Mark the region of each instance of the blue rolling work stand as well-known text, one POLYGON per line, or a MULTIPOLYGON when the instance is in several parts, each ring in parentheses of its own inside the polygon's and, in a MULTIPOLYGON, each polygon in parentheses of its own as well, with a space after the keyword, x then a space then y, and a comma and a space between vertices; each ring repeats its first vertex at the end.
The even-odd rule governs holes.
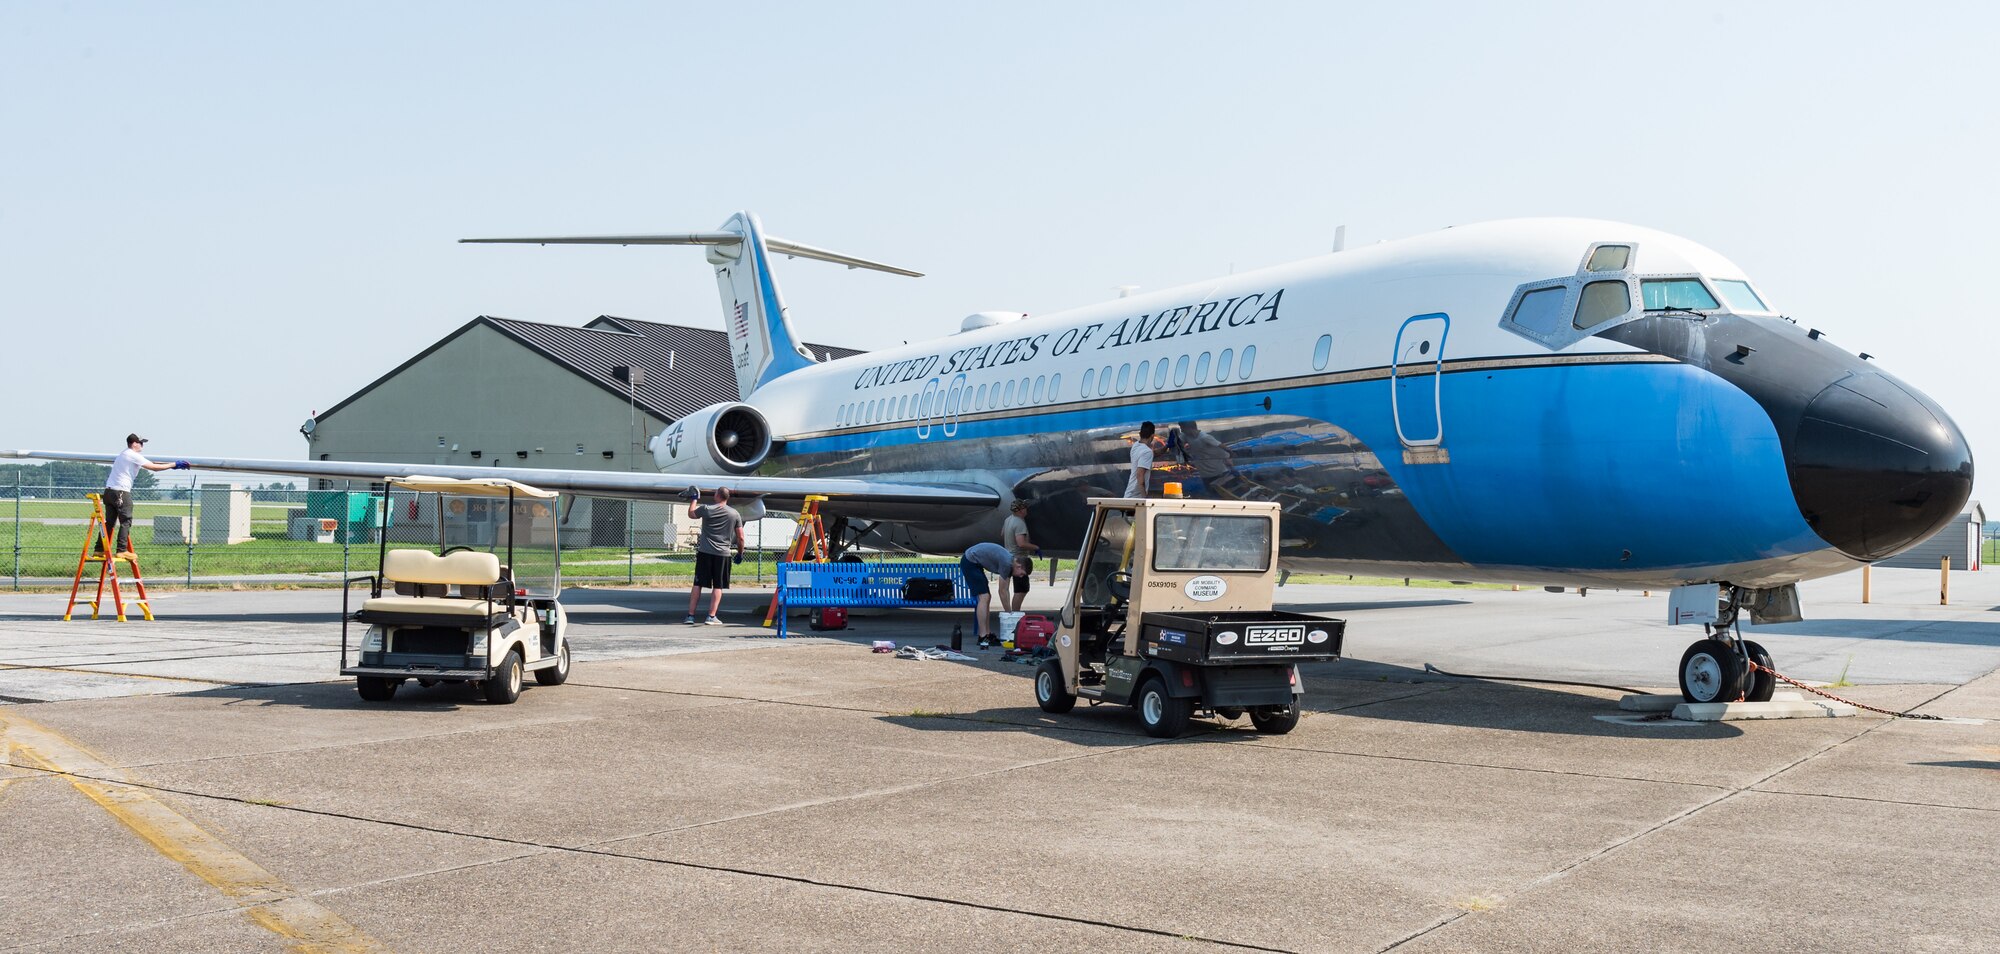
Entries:
POLYGON ((790 608, 868 607, 975 608, 977 594, 970 592, 957 564, 948 563, 781 562, 777 564, 778 604, 776 626, 778 638, 788 638, 788 612, 790 608), (904 600, 904 582, 913 578, 948 579, 952 585, 952 597, 947 600, 904 600))

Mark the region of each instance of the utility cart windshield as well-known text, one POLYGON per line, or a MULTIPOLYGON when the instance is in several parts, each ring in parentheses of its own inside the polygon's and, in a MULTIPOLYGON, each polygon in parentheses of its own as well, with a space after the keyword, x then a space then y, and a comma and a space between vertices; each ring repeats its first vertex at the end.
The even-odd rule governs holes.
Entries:
POLYGON ((443 555, 467 550, 494 554, 512 590, 527 598, 555 598, 561 587, 555 494, 510 481, 457 481, 438 478, 405 478, 388 482, 384 491, 396 520, 383 534, 383 555, 394 549, 421 549, 443 555))
POLYGON ((1116 573, 1130 574, 1134 510, 1105 508, 1097 512, 1081 571, 1076 578, 1080 605, 1101 608, 1111 603, 1115 594, 1123 601, 1121 582, 1111 579, 1116 573))
POLYGON ((1177 571, 1266 571, 1270 567, 1272 520, 1262 514, 1251 515, 1208 513, 1165 513, 1154 518, 1153 569, 1177 571))

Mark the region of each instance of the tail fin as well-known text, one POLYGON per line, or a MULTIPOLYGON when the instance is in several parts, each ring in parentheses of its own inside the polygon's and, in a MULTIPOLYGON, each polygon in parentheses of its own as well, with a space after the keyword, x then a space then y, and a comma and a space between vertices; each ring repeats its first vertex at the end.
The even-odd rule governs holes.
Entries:
POLYGON ((769 272, 768 247, 756 214, 740 211, 720 228, 743 237, 738 243, 709 245, 706 258, 714 266, 730 343, 731 356, 741 398, 748 399, 754 391, 775 378, 815 363, 815 357, 799 343, 788 319, 779 290, 769 272))
POLYGON ((522 238, 462 239, 464 243, 661 245, 707 245, 707 259, 715 267, 740 397, 747 400, 759 387, 780 376, 815 363, 813 355, 798 342, 769 269, 769 255, 773 252, 791 257, 807 258, 919 278, 921 273, 764 235, 758 218, 750 212, 738 212, 716 232, 657 235, 590 236, 522 238))

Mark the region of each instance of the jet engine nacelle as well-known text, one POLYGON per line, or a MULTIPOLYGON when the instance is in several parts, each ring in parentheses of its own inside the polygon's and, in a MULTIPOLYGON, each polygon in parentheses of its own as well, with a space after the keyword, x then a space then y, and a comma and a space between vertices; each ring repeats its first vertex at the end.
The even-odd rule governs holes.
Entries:
POLYGON ((739 475, 753 472, 765 459, 771 449, 771 430, 765 417, 749 404, 730 402, 714 405, 685 415, 652 440, 648 445, 661 472, 712 475, 739 475))

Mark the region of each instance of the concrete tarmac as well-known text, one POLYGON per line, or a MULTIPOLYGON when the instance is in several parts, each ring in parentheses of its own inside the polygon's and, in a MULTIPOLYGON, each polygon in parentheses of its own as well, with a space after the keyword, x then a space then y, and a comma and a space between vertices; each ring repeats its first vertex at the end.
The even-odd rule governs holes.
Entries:
MULTIPOLYGON (((1856 718, 1695 725, 1617 722, 1616 689, 1467 681, 1424 674, 1426 661, 1446 670, 1665 687, 1692 632, 1664 627, 1664 594, 1286 586, 1288 607, 1348 618, 1348 659, 1306 669, 1307 718, 1282 738, 1210 721, 1182 740, 1151 740, 1119 706, 1041 714, 1021 664, 918 662, 867 653, 870 638, 930 645, 968 615, 935 610, 862 618, 837 637, 775 640, 746 620, 759 594, 732 596, 725 627, 684 627, 685 593, 598 589, 569 595, 578 663, 569 685, 527 688, 515 706, 489 707, 462 687, 406 688, 388 705, 362 703, 336 670, 338 594, 321 591, 156 594, 157 623, 61 622, 62 595, 0 595, 0 787, 0 950, 367 950, 1103 950, 1468 951, 1769 949, 1946 951, 2000 949, 1993 860, 2000 843, 2000 724, 1856 718)), ((1952 606, 1937 606, 1936 573, 1878 570, 1870 606, 1852 575, 1805 586, 1806 622, 1756 630, 1782 670, 1884 708, 2000 721, 2000 575, 1955 573, 1952 606)), ((1054 592, 1038 587, 1029 607, 1054 605, 1054 592)))

